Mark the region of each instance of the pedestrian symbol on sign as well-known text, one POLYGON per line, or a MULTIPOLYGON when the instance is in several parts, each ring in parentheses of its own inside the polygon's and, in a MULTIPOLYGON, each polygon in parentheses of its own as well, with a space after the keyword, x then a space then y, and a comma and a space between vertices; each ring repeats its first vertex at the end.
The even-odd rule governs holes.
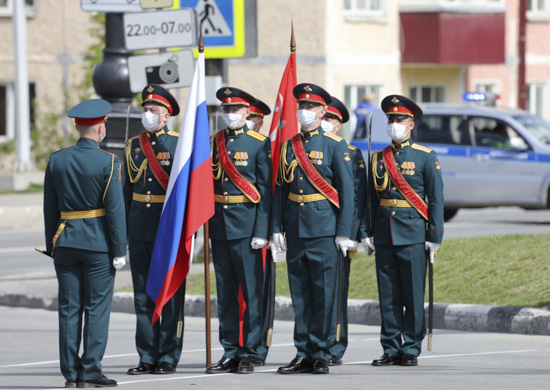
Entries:
POLYGON ((196 9, 200 18, 200 22, 203 27, 203 34, 206 36, 230 36, 232 33, 225 19, 214 0, 201 0, 197 5, 196 9))

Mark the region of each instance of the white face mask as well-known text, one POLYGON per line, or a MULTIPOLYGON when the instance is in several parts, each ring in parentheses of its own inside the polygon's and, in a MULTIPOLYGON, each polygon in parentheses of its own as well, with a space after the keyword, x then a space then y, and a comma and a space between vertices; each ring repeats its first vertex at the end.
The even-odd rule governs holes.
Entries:
POLYGON ((227 113, 223 113, 222 119, 226 126, 230 129, 236 129, 242 127, 242 114, 227 113))
POLYGON ((334 124, 331 123, 327 121, 323 120, 321 122, 321 126, 324 131, 327 132, 332 132, 334 128, 334 124))
POLYGON ((250 130, 254 130, 255 122, 248 120, 246 121, 246 125, 250 130))
POLYGON ((152 132, 156 131, 159 127, 160 123, 159 122, 159 115, 149 112, 144 112, 142 115, 142 124, 144 127, 148 132, 152 132))
POLYGON ((314 124, 316 121, 316 113, 320 111, 312 111, 301 109, 297 111, 297 119, 300 123, 302 126, 307 128, 314 124))
POLYGON ((98 142, 100 143, 105 139, 106 135, 106 128, 105 126, 103 134, 100 136, 100 140, 98 142))
POLYGON ((393 141, 398 142, 402 140, 407 136, 408 132, 406 129, 407 125, 404 125, 396 123, 390 123, 392 124, 388 124, 387 129, 388 134, 393 141))

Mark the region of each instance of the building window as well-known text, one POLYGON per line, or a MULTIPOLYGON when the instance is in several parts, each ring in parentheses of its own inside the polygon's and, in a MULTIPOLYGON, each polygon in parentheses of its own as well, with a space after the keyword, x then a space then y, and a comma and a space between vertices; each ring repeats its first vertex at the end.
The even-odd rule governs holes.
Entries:
POLYGON ((527 17, 531 20, 550 20, 550 0, 527 0, 527 17))
POLYGON ((528 95, 527 98, 527 109, 530 113, 538 115, 542 117, 546 117, 547 113, 546 109, 547 105, 546 101, 547 97, 547 85, 544 83, 529 83, 527 86, 528 95))
POLYGON ((350 121, 346 124, 342 125, 347 135, 356 132, 359 124, 360 126, 363 120, 362 116, 363 113, 359 106, 364 100, 368 99, 370 104, 375 107, 379 108, 381 89, 381 85, 347 85, 345 88, 344 102, 350 113, 350 121))
POLYGON ((445 86, 411 85, 409 95, 412 100, 418 103, 443 102, 445 101, 445 86))
POLYGON ((379 21, 384 21, 386 5, 386 0, 345 0, 344 9, 344 15, 347 21, 367 21, 371 20, 381 22, 379 21))
MULTIPOLYGON (((15 138, 15 93, 14 89, 15 87, 13 83, 7 84, 0 84, 0 141, 15 138)), ((36 96, 36 88, 35 83, 29 83, 29 116, 31 125, 35 124, 35 116, 34 103, 36 96)))
MULTIPOLYGON (((13 2, 17 0, 0 0, 0 16, 11 16, 13 13, 13 2)), ((24 0, 26 9, 27 15, 34 15, 36 12, 36 4, 38 0, 24 0)))

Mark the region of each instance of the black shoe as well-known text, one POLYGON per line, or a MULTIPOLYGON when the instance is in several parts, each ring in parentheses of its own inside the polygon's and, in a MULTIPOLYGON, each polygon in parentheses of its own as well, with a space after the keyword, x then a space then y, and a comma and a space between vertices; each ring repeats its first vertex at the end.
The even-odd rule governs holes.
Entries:
POLYGON ((171 364, 167 362, 160 362, 155 369, 153 373, 156 374, 172 374, 176 372, 176 367, 171 364))
POLYGON ((416 356, 409 354, 405 354, 401 359, 401 365, 404 366, 417 366, 418 364, 418 360, 416 356))
POLYGON ((254 361, 254 365, 257 366, 264 366, 265 364, 265 360, 260 358, 256 358, 254 361))
POLYGON ((116 387, 118 383, 114 380, 108 379, 105 375, 101 375, 98 379, 92 380, 85 380, 77 382, 78 389, 79 388, 93 388, 112 387, 116 387))
POLYGON ((249 374, 254 372, 254 364, 252 358, 248 357, 244 357, 246 358, 241 359, 238 366, 237 373, 240 374, 249 374))
POLYGON ((340 357, 336 356, 331 356, 331 357, 328 363, 328 366, 339 366, 343 364, 342 360, 340 357))
POLYGON ((376 359, 372 361, 372 365, 375 366, 382 366, 397 365, 401 364, 401 359, 398 358, 394 356, 385 353, 378 359, 376 359))
POLYGON ((229 358, 223 358, 213 366, 207 367, 206 372, 208 374, 212 374, 228 372, 233 373, 237 372, 240 361, 229 358))
POLYGON ((326 361, 322 359, 318 359, 314 361, 312 373, 315 374, 327 374, 329 373, 329 369, 328 365, 326 361))
POLYGON ((313 369, 313 365, 303 357, 296 356, 287 366, 279 367, 277 371, 280 374, 289 374, 306 373, 310 373, 313 369))
POLYGON ((153 373, 155 370, 155 366, 152 364, 144 363, 140 362, 137 366, 128 369, 127 374, 130 375, 140 375, 153 373))
POLYGON ((77 380, 75 379, 67 379, 65 383, 65 388, 77 388, 77 380))

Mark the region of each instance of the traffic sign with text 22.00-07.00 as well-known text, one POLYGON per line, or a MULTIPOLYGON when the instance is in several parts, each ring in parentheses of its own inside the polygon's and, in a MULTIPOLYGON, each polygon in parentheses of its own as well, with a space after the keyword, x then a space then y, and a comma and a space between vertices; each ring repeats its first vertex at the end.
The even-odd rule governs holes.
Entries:
POLYGON ((137 13, 129 13, 123 15, 125 43, 128 50, 135 50, 174 47, 189 47, 197 45, 197 30, 196 15, 194 10, 189 8, 184 9, 160 11, 153 11, 137 13))

